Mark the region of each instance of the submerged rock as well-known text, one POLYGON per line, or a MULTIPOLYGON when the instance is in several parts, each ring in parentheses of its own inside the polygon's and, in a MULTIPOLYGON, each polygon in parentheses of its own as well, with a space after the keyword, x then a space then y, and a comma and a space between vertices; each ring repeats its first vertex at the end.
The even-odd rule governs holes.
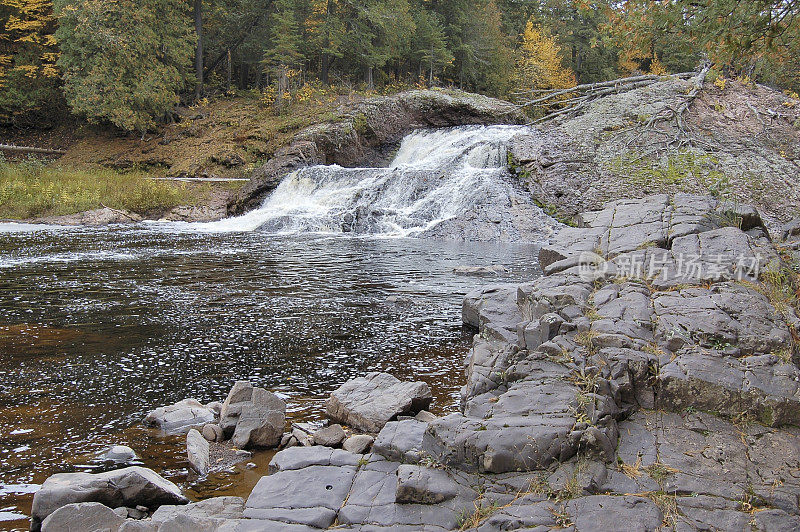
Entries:
POLYGON ((41 488, 34 496, 32 510, 32 530, 38 530, 43 520, 49 515, 67 504, 83 502, 99 502, 113 509, 122 506, 134 507, 138 505, 155 508, 163 504, 185 504, 189 502, 176 485, 149 469, 137 466, 97 474, 83 473, 60 473, 47 478, 41 488))
POLYGON ((145 417, 144 422, 146 425, 156 427, 170 433, 179 432, 187 432, 190 428, 204 425, 215 420, 215 413, 213 409, 203 405, 198 401, 194 399, 185 399, 173 405, 157 408, 151 412, 145 417))
POLYGON ((333 392, 326 402, 326 412, 330 418, 362 431, 376 433, 380 431, 387 422, 399 415, 408 414, 412 415, 428 407, 432 401, 431 392, 427 384, 420 382, 402 382, 389 374, 373 372, 366 375, 349 381, 333 392))
POLYGON ((138 458, 134 450, 128 446, 120 445, 114 445, 104 454, 104 460, 108 462, 112 462, 120 464, 135 462, 138 458))
POLYGON ((507 273, 508 271, 503 265, 492 265, 490 266, 458 266, 453 269, 453 273, 460 275, 485 276, 499 275, 500 274, 507 273))

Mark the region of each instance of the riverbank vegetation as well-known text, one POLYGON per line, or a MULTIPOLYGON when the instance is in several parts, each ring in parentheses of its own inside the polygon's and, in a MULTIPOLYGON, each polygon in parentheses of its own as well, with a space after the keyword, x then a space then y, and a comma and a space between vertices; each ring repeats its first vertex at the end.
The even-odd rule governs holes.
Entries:
POLYGON ((64 215, 105 207, 142 213, 169 209, 178 205, 190 205, 205 201, 210 191, 210 185, 198 187, 181 182, 175 183, 154 180, 141 171, 122 172, 104 168, 77 168, 47 165, 35 158, 21 162, 8 162, 0 159, 0 219, 25 219, 38 217, 64 215))
POLYGON ((418 85, 455 87, 501 97, 513 97, 516 92, 607 80, 634 73, 686 72, 706 58, 713 62, 715 75, 753 80, 796 91, 800 85, 800 3, 792 1, 662 0, 543 0, 523 3, 516 0, 369 0, 360 3, 347 0, 224 0, 213 2, 198 0, 0 0, 0 116, 5 123, 43 125, 70 113, 92 121, 142 133, 174 119, 177 104, 191 104, 216 95, 253 90, 278 111, 285 111, 287 104, 334 85, 354 90, 418 85))

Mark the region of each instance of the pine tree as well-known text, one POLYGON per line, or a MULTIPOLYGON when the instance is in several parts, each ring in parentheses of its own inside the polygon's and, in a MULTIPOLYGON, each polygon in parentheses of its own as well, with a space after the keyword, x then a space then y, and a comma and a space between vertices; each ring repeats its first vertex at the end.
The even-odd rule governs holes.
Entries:
POLYGON ((419 65, 419 74, 422 75, 423 67, 428 69, 428 85, 433 87, 436 77, 436 72, 453 61, 454 57, 448 46, 444 27, 437 13, 429 11, 420 5, 413 13, 416 30, 414 40, 414 52, 419 65))
POLYGON ((37 111, 42 111, 60 100, 58 91, 59 73, 56 64, 59 53, 54 33, 56 24, 51 0, 3 0, 0 4, 0 119, 12 120, 30 116, 37 111))
POLYGON ((56 7, 59 18, 59 28, 56 35, 63 51, 58 63, 64 73, 64 91, 68 102, 74 112, 84 115, 91 121, 108 121, 125 130, 144 132, 173 109, 178 100, 177 92, 187 87, 187 82, 193 73, 190 66, 195 42, 188 2, 183 0, 58 0, 56 7))
POLYGON ((296 5, 294 0, 276 0, 273 12, 270 17, 270 27, 271 45, 265 53, 265 62, 277 81, 277 93, 276 104, 279 109, 283 108, 289 96, 289 78, 292 71, 301 61, 302 57, 301 48, 302 43, 296 13, 296 5))
POLYGON ((320 78, 323 83, 328 84, 331 65, 333 60, 343 57, 346 28, 341 16, 342 5, 336 0, 311 0, 309 14, 305 21, 305 28, 307 35, 307 55, 319 61, 320 69, 320 78))
POLYGON ((528 91, 538 89, 547 89, 568 88, 575 85, 575 75, 571 70, 563 66, 560 48, 553 38, 534 26, 533 22, 529 21, 524 30, 520 47, 517 53, 517 61, 515 73, 515 85, 521 91, 528 91))

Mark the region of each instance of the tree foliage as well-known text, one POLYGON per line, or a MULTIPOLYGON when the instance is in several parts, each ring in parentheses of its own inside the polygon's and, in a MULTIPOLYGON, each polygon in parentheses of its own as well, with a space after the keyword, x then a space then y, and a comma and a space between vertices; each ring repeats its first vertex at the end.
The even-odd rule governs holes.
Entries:
POLYGON ((48 104, 58 100, 59 72, 56 65, 59 53, 54 33, 56 28, 56 24, 51 0, 3 0, 0 4, 0 119, 6 121, 30 117, 43 109, 48 104))
POLYGON ((187 3, 182 0, 57 0, 59 27, 56 35, 62 51, 58 64, 63 71, 64 93, 72 109, 92 121, 108 121, 125 130, 144 132, 155 124, 155 119, 165 115, 178 103, 177 91, 185 88, 190 69, 194 40, 187 3))
POLYGON ((575 75, 570 69, 563 66, 562 61, 561 48, 550 35, 535 27, 533 21, 529 21, 522 35, 522 42, 516 54, 517 60, 515 75, 515 87, 521 91, 530 91, 540 89, 560 89, 575 86, 575 75))
POLYGON ((145 130, 166 116, 179 99, 194 100, 187 78, 197 77, 200 96, 237 89, 256 89, 278 104, 290 100, 305 84, 334 84, 349 90, 425 84, 456 87, 502 97, 524 89, 594 83, 627 75, 686 72, 708 57, 722 75, 738 75, 797 91, 800 87, 800 0, 453 0, 203 0, 198 6, 195 0, 0 0, 0 115, 6 119, 48 109, 62 90, 72 110, 96 121, 108 121, 128 130, 145 130), (191 7, 197 5, 202 13, 202 77, 190 61, 196 37, 191 7))

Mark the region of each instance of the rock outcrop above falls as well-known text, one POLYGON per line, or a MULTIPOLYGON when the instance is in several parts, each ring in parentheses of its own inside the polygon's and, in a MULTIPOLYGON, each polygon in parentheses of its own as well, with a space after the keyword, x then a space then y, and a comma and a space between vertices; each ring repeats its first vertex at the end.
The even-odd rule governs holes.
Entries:
POLYGON ((756 210, 704 197, 681 195, 615 202, 578 216, 579 229, 563 229, 541 253, 545 275, 531 283, 483 288, 465 298, 464 321, 479 328, 469 357, 459 412, 439 418, 403 418, 385 423, 367 456, 315 446, 279 451, 272 463, 273 475, 262 478, 246 503, 244 516, 317 529, 337 524, 345 529, 442 530, 465 529, 485 531, 569 528, 579 531, 615 529, 622 523, 633 530, 792 529, 800 528, 800 481, 796 472, 800 459, 800 372, 798 368, 796 288, 783 245, 776 249, 756 210))
POLYGON ((464 125, 518 124, 525 122, 525 117, 510 103, 484 96, 456 91, 430 90, 416 90, 389 96, 372 98, 359 103, 339 121, 312 126, 298 133, 290 143, 277 151, 273 157, 253 173, 251 180, 229 200, 228 213, 234 215, 256 208, 287 174, 302 167, 318 164, 336 164, 346 167, 374 163, 385 157, 385 148, 398 142, 406 134, 418 128, 440 128, 464 125))
POLYGON ((563 118, 543 124, 529 134, 518 136, 510 147, 513 164, 537 201, 549 212, 566 221, 582 211, 599 208, 605 202, 622 198, 637 198, 656 193, 701 193, 731 197, 758 208, 772 229, 800 214, 800 188, 797 183, 800 170, 800 101, 763 86, 751 86, 730 80, 721 86, 707 81, 694 100, 687 102, 693 81, 670 78, 642 88, 601 98, 583 108, 578 116, 563 118), (675 116, 675 109, 686 108, 679 123, 675 116))

